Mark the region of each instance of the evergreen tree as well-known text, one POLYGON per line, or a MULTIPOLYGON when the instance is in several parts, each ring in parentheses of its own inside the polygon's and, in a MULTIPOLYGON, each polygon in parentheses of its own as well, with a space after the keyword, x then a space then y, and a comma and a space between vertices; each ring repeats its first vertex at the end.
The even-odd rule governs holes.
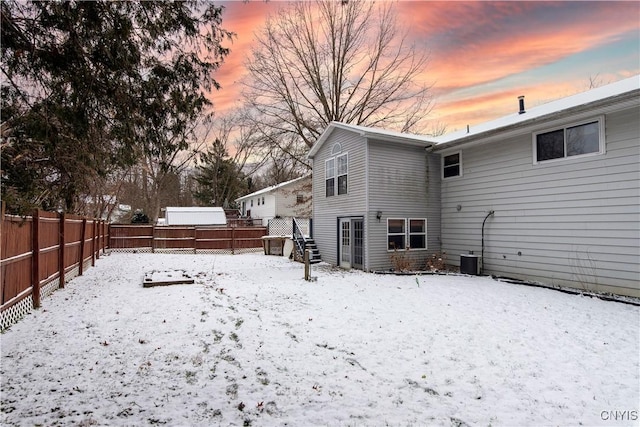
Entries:
POLYGON ((82 194, 86 194, 95 179, 102 178, 115 168, 130 166, 145 158, 156 160, 164 173, 173 172, 171 163, 177 152, 185 150, 195 138, 195 124, 209 109, 208 91, 220 88, 212 75, 229 52, 219 43, 233 35, 221 28, 222 8, 206 1, 137 1, 117 2, 101 0, 92 2, 78 1, 52 2, 28 1, 4 1, 0 4, 2 72, 2 199, 8 202, 9 211, 23 212, 34 207, 74 211, 82 194))
POLYGON ((247 183, 244 176, 233 161, 228 155, 227 151, 222 142, 217 138, 210 149, 206 152, 200 155, 200 164, 197 166, 195 178, 198 187, 194 193, 194 198, 201 204, 205 206, 236 207, 235 199, 243 195, 247 190, 247 183))

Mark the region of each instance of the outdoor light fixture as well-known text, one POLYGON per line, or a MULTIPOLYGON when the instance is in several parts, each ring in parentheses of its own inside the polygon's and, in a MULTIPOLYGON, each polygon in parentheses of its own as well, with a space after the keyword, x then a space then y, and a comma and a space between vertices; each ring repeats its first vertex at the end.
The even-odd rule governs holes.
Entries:
POLYGON ((376 216, 376 217, 379 223, 381 221, 382 213, 381 211, 377 211, 376 216))

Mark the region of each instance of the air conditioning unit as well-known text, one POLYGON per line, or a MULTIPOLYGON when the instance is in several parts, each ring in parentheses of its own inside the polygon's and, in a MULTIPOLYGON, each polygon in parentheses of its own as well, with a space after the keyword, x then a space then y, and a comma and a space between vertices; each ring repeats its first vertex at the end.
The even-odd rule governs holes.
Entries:
POLYGON ((479 275, 479 256, 472 254, 460 254, 460 273, 464 274, 473 275, 479 275))

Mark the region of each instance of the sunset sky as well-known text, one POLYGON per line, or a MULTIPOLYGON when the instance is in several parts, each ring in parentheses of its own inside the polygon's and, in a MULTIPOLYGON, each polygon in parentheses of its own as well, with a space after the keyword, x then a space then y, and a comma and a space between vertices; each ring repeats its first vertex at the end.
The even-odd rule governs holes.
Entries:
MULTIPOLYGON (((614 82, 640 73, 640 3, 635 1, 611 2, 526 2, 520 1, 498 2, 483 1, 471 2, 400 1, 396 3, 400 22, 410 30, 409 35, 419 48, 430 52, 430 61, 423 75, 424 82, 433 84, 432 92, 436 102, 431 119, 445 125, 448 132, 517 112, 519 95, 524 95, 527 108, 589 89, 590 77, 601 84, 614 82)), ((261 28, 267 16, 288 3, 277 1, 265 2, 255 0, 250 2, 224 1, 223 28, 236 33, 238 37, 229 45, 231 53, 215 77, 223 88, 213 95, 216 111, 220 113, 233 108, 238 101, 240 88, 237 82, 244 72, 243 61, 250 51, 255 33, 261 28)))

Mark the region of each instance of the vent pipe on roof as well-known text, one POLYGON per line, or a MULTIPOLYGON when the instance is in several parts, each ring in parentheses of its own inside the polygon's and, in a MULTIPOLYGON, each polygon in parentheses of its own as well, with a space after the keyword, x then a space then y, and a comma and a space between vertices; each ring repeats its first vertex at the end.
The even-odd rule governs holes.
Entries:
POLYGON ((524 95, 520 95, 522 96, 518 96, 519 104, 519 114, 523 114, 527 111, 525 111, 524 99, 524 95))
POLYGON ((470 133, 470 127, 468 123, 467 126, 467 133, 470 133))

